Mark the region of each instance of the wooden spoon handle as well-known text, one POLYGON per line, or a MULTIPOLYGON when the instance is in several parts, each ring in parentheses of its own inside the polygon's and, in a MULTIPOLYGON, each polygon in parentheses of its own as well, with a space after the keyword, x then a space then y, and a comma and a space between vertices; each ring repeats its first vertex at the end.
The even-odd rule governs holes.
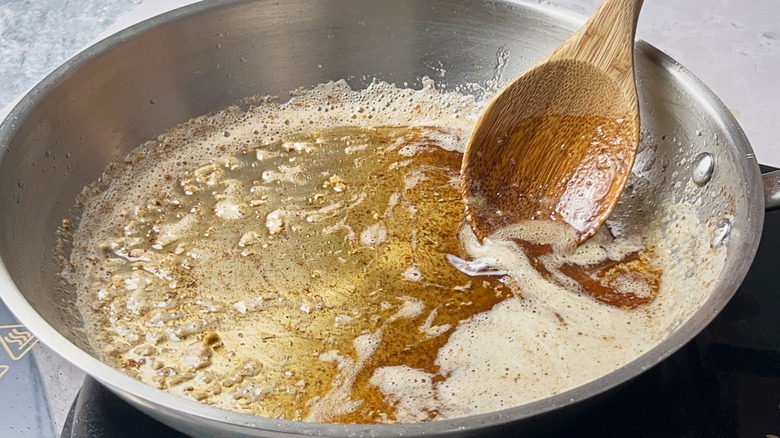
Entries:
POLYGON ((633 42, 635 38, 636 27, 643 0, 604 0, 586 23, 565 42, 548 56, 548 60, 556 59, 561 60, 566 59, 583 61, 591 64, 602 70, 612 79, 628 94, 634 92, 635 83, 632 72, 633 66, 633 42))

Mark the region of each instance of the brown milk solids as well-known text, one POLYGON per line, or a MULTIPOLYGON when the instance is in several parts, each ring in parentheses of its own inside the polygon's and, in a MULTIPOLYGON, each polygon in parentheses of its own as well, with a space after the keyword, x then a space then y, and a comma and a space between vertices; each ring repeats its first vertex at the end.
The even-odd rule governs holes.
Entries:
POLYGON ((296 93, 287 104, 263 103, 246 111, 234 107, 189 121, 133 151, 125 162, 112 165, 101 180, 86 189, 78 201, 84 206, 72 236, 72 252, 62 278, 77 288, 87 336, 100 359, 157 388, 224 409, 301 421, 365 423, 414 422, 457 417, 512 407, 565 391, 614 371, 656 345, 706 298, 726 251, 712 247, 689 206, 673 205, 657 220, 666 224, 615 238, 603 229, 584 245, 576 246, 576 235, 557 225, 530 221, 503 229, 480 242, 464 222, 464 207, 458 188, 462 150, 481 107, 471 97, 436 91, 428 81, 422 90, 401 89, 380 82, 355 92, 339 81, 296 93), (518 241, 546 248, 532 253, 518 241), (671 256, 685 247, 686 262, 671 256))

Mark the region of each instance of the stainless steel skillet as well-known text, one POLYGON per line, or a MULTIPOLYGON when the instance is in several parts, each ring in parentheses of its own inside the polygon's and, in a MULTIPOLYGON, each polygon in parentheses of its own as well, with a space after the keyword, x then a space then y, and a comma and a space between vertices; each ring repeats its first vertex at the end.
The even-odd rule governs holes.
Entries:
MULTIPOLYGON (((637 44, 638 84, 642 106, 643 144, 635 169, 639 198, 685 197, 682 188, 694 177, 705 181, 697 195, 706 200, 697 212, 703 220, 712 221, 713 243, 727 245, 729 258, 713 295, 657 347, 616 371, 580 387, 537 402, 490 414, 423 424, 376 426, 309 424, 268 419, 223 411, 164 393, 136 381, 93 358, 81 334, 71 291, 59 285, 54 249, 57 227, 83 186, 97 178, 109 162, 121 160, 132 148, 181 122, 256 94, 285 95, 289 90, 343 78, 358 88, 376 78, 417 87, 422 76, 431 76, 447 90, 516 76, 562 42, 584 19, 554 6, 527 1, 430 0, 295 0, 283 1, 211 1, 183 8, 134 26, 82 52, 49 76, 21 101, 0 127, 0 296, 17 317, 52 349, 155 418, 195 436, 378 436, 471 435, 480 431, 555 410, 602 393, 648 369, 690 340, 721 310, 741 282, 755 253, 763 222, 764 188, 755 156, 739 126, 721 102, 683 67, 645 43, 637 44)), ((766 179, 768 187, 777 187, 774 177, 766 179)))

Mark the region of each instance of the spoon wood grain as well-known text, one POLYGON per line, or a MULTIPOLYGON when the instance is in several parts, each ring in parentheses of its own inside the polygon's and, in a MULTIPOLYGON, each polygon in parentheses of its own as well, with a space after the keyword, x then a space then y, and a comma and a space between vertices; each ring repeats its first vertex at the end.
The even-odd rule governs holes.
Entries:
POLYGON ((590 237, 614 209, 633 165, 639 138, 639 109, 633 69, 633 48, 637 19, 643 0, 604 0, 590 19, 566 41, 539 63, 507 86, 494 97, 479 119, 464 154, 461 172, 461 189, 465 200, 467 218, 480 240, 503 227, 529 220, 564 222, 576 229, 580 243, 590 237))

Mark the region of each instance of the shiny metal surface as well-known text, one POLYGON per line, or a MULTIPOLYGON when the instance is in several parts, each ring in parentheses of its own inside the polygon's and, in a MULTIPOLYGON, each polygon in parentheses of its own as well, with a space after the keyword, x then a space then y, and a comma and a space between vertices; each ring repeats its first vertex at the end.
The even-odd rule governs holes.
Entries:
POLYGON ((766 209, 772 209, 780 207, 780 171, 773 171, 762 175, 765 194, 766 209))
POLYGON ((17 317, 47 345, 152 416, 194 436, 365 436, 466 435, 566 406, 614 387, 657 363, 697 334, 722 308, 739 285, 756 250, 763 218, 764 192, 755 157, 741 129, 720 101, 686 70, 647 44, 637 43, 636 58, 644 138, 634 171, 636 197, 624 201, 628 204, 684 197, 683 189, 691 177, 690 164, 703 151, 716 157, 717 169, 698 195, 707 200, 699 213, 702 219, 730 220, 729 260, 714 294, 690 320, 680 326, 668 339, 635 361, 598 380, 547 399, 495 413, 433 423, 381 426, 303 424, 223 411, 153 389, 94 359, 79 332, 79 317, 73 308, 73 293, 59 284, 54 253, 57 228, 83 186, 98 177, 109 162, 121 160, 131 149, 176 124, 256 94, 285 96, 292 89, 344 78, 352 87, 362 87, 375 78, 416 87, 422 76, 433 76, 440 86, 450 90, 467 83, 482 84, 513 77, 547 54, 581 24, 584 18, 552 6, 523 1, 435 0, 294 0, 279 2, 261 0, 209 2, 193 5, 141 23, 82 52, 53 73, 24 98, 0 127, 0 296, 17 317))
POLYGON ((696 157, 693 164, 692 173, 692 180, 698 185, 702 186, 709 182, 715 169, 715 160, 713 155, 708 152, 703 152, 696 157))

